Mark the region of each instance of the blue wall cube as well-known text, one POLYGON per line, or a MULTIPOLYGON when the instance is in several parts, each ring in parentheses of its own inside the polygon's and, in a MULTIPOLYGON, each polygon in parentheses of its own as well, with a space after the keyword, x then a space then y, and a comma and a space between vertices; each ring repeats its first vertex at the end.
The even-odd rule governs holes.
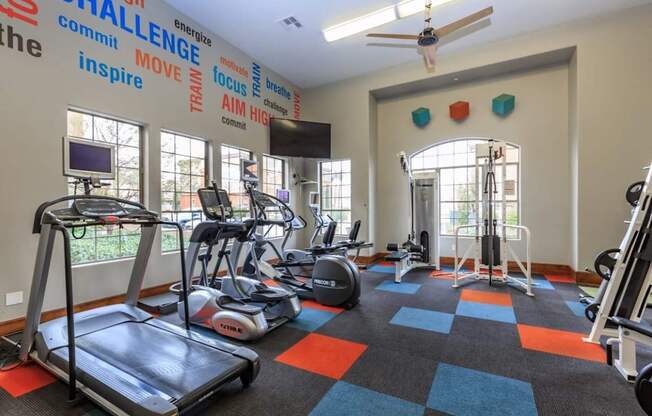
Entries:
POLYGON ((422 128, 426 126, 431 120, 430 110, 422 107, 412 112, 412 120, 416 126, 422 128))
POLYGON ((510 114, 514 110, 515 106, 515 96, 508 94, 503 94, 494 98, 492 102, 492 111, 496 114, 500 116, 504 117, 510 114))

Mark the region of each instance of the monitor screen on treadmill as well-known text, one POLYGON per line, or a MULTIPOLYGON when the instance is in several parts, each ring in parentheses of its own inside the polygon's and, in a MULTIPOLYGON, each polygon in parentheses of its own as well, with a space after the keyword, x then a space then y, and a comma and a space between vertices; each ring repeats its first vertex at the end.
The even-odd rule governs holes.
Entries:
POLYGON ((115 150, 114 146, 82 140, 68 138, 64 138, 64 173, 66 176, 81 177, 95 177, 103 179, 115 179, 114 163, 115 157, 115 150))

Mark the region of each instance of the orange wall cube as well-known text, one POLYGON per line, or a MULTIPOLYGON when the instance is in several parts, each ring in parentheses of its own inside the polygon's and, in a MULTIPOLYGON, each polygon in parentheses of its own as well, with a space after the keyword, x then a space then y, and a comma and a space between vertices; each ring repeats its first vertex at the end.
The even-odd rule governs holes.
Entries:
POLYGON ((463 101, 459 101, 450 105, 450 116, 452 120, 458 121, 462 121, 468 117, 470 113, 470 106, 469 102, 463 101))

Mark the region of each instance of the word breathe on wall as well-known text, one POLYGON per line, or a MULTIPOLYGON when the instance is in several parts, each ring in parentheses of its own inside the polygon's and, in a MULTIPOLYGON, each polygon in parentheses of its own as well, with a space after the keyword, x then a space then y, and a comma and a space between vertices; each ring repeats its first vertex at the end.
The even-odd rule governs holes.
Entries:
POLYGON ((291 95, 292 95, 286 88, 272 81, 268 78, 266 78, 266 85, 267 89, 289 100, 291 99, 291 95))
POLYGON ((198 42, 210 47, 212 46, 212 40, 206 36, 203 32, 194 30, 191 26, 187 25, 180 21, 175 19, 174 24, 176 29, 182 32, 187 34, 193 38, 198 42))
POLYGON ((16 50, 22 53, 26 53, 34 58, 38 58, 42 57, 42 46, 36 39, 25 39, 21 34, 16 32, 13 26, 9 25, 5 27, 0 23, 0 46, 16 50))
POLYGON ((162 49, 182 59, 195 65, 200 65, 200 51, 198 46, 191 42, 171 32, 152 21, 145 22, 140 14, 135 13, 131 18, 127 16, 127 10, 124 5, 120 5, 117 10, 113 0, 64 0, 62 1, 69 4, 74 3, 78 9, 86 11, 88 9, 90 14, 105 22, 109 22, 115 27, 144 41, 157 48, 162 49))
POLYGON ((72 32, 77 33, 81 36, 93 40, 98 43, 113 49, 118 49, 118 41, 117 37, 103 33, 76 21, 61 14, 58 19, 59 26, 72 32))
POLYGON ((79 54, 79 66, 80 70, 96 75, 106 80, 111 84, 119 84, 127 86, 132 86, 139 90, 143 88, 143 78, 128 71, 123 67, 119 68, 111 66, 107 64, 85 56, 84 52, 80 51, 79 54))
POLYGON ((38 26, 38 21, 36 18, 39 10, 38 5, 35 0, 8 0, 9 4, 8 6, 0 5, 0 14, 4 14, 9 18, 18 20, 33 26, 38 26))

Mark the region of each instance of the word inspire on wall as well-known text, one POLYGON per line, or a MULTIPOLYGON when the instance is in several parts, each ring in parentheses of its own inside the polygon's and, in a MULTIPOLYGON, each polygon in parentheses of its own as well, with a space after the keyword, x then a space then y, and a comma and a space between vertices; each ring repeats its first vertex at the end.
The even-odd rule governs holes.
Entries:
MULTIPOLYGON (((47 0, 0 0, 0 49, 11 49, 32 58, 40 58, 46 53, 41 39, 48 39, 48 33, 40 33, 39 10, 45 5, 58 8, 53 15, 57 29, 67 36, 80 38, 85 43, 111 51, 120 51, 127 45, 133 45, 132 62, 111 61, 105 53, 100 57, 91 50, 75 50, 76 60, 73 69, 112 86, 140 92, 147 89, 147 74, 169 83, 171 89, 186 86, 188 99, 187 106, 189 113, 201 113, 205 111, 218 111, 222 125, 245 130, 249 122, 267 126, 271 117, 301 117, 301 98, 300 93, 280 83, 255 62, 241 63, 219 50, 221 43, 215 42, 207 32, 178 17, 168 22, 158 21, 150 16, 157 14, 145 13, 146 0, 47 0), (208 50, 216 58, 206 58, 208 50)), ((148 2, 146 7, 159 6, 159 2, 148 2)))

